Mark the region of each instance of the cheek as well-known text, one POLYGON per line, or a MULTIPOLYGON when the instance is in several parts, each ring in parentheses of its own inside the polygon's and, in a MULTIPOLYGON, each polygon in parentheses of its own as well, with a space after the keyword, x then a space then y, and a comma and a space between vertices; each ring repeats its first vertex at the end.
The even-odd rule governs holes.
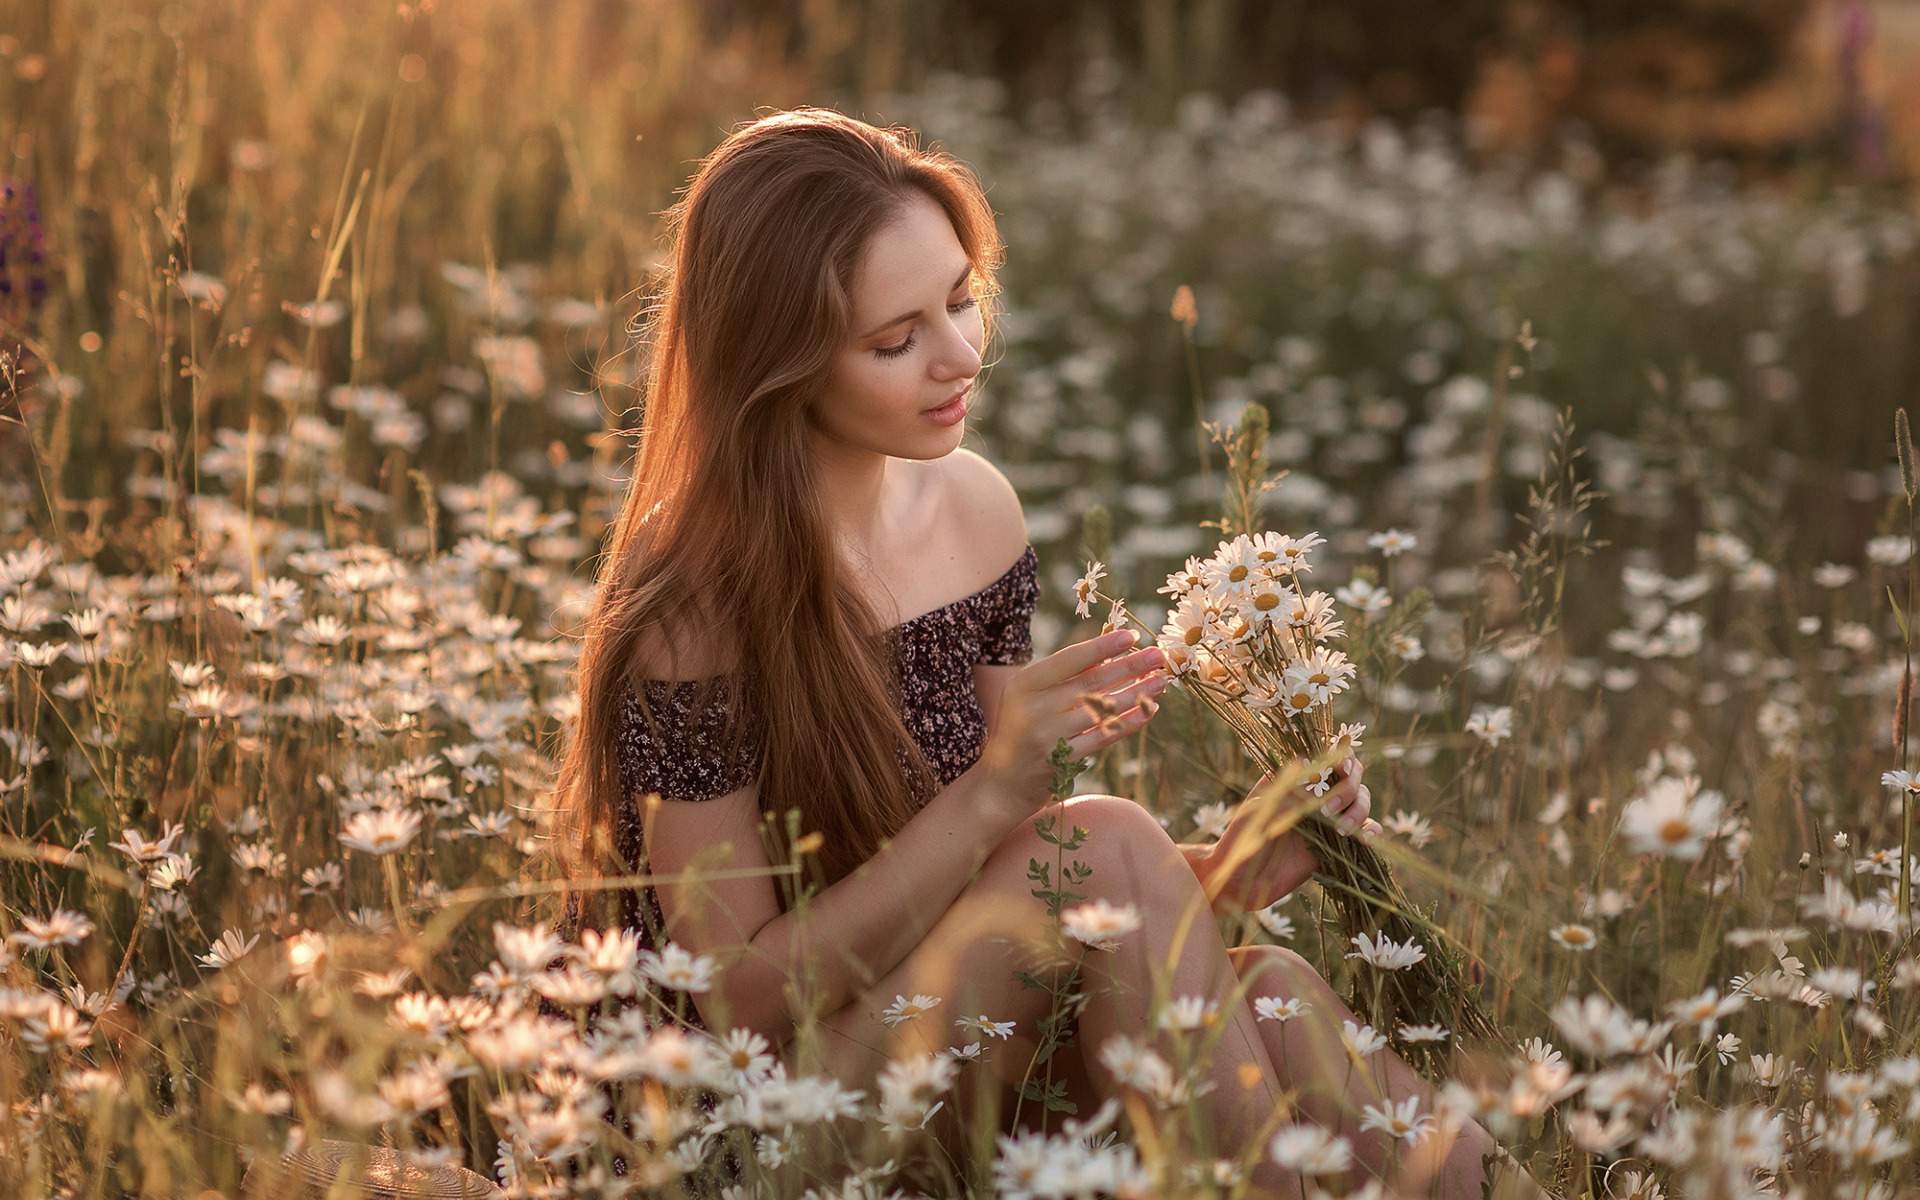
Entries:
POLYGON ((910 367, 864 354, 841 362, 822 402, 819 420, 830 430, 854 435, 871 432, 875 423, 897 417, 903 407, 912 408, 915 400, 910 367))
POLYGON ((856 399, 858 408, 867 413, 879 415, 904 407, 913 407, 918 398, 917 383, 921 368, 916 355, 909 354, 897 359, 881 359, 868 355, 849 375, 849 398, 856 399))

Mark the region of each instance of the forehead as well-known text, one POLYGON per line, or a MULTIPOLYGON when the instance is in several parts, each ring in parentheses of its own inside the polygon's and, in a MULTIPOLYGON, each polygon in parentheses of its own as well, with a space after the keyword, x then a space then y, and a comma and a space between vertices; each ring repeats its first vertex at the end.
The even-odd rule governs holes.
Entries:
POLYGON ((915 191, 892 217, 875 231, 863 249, 853 279, 853 299, 856 316, 863 321, 883 319, 918 306, 929 292, 944 296, 969 260, 944 210, 930 198, 915 191))

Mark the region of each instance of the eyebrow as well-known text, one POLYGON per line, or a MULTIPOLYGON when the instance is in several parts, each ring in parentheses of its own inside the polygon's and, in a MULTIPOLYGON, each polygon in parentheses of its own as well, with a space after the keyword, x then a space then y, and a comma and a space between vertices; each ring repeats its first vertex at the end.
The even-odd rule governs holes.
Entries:
MULTIPOLYGON (((920 315, 920 310, 916 310, 902 314, 880 324, 860 336, 864 338, 873 336, 920 315)), ((967 263, 953 283, 952 288, 957 288, 966 280, 973 270, 972 263, 967 263)))

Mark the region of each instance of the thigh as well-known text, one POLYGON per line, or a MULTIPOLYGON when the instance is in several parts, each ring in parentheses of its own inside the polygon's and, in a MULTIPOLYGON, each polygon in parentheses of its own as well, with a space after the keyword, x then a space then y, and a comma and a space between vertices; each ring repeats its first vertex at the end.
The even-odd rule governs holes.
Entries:
POLYGON ((1228 951, 1251 1004, 1262 997, 1304 1002, 1304 1011, 1283 1022, 1262 1021, 1263 1030, 1280 1048, 1273 1061, 1284 1085, 1298 1089, 1310 1102, 1323 1091, 1339 1092, 1337 1085, 1348 1073, 1349 1060, 1341 1034, 1341 1022, 1354 1019, 1350 1009, 1312 964, 1291 949, 1267 945, 1250 945, 1228 951))
POLYGON ((996 848, 973 879, 907 957, 847 1005, 802 1027, 789 1051, 804 1069, 825 1069, 850 1086, 867 1087, 888 1060, 984 1042, 983 1060, 993 1078, 1019 1080, 1035 1049, 1037 1026, 1048 1010, 1048 993, 1021 984, 1018 973, 1040 971, 1049 960, 1053 924, 1043 902, 1033 896, 1026 869, 1041 843, 1024 823, 996 848), (883 1020, 883 1012, 898 996, 921 996, 937 997, 938 1005, 897 1023, 883 1020), (960 1020, 982 1018, 1014 1024, 1011 1037, 983 1035, 959 1026, 960 1020))
MULTIPOLYGON (((1160 897, 1171 871, 1191 875, 1173 842, 1145 809, 1124 798, 1089 793, 1067 801, 1065 826, 1085 828, 1089 835, 1077 850, 1063 852, 1039 836, 1032 821, 1022 821, 994 850, 975 877, 907 957, 851 1003, 820 1018, 797 1035, 787 1057, 800 1069, 825 1069, 849 1086, 867 1088, 889 1060, 982 1042, 982 1065, 962 1070, 963 1089, 972 1103, 996 1105, 1003 1116, 1011 1115, 1016 1086, 1031 1073, 1046 1073, 1035 1065, 1039 1025, 1052 1006, 1050 993, 1021 983, 1021 972, 1047 973, 1059 967, 1055 924, 1029 875, 1031 862, 1082 861, 1094 869, 1089 883, 1078 890, 1115 899, 1160 897), (940 1003, 925 1013, 892 1025, 882 1021, 881 1014, 897 997, 938 996, 940 1003), (982 1036, 956 1025, 961 1018, 984 1018, 1015 1025, 1010 1037, 982 1036)), ((1099 1048, 1081 1046, 1076 1039, 1048 1064, 1083 1115, 1099 1102, 1086 1064, 1099 1048)), ((1068 942, 1069 963, 1077 961, 1080 947, 1068 942)), ((1022 1105, 1022 1124, 1033 1105, 1022 1105)))

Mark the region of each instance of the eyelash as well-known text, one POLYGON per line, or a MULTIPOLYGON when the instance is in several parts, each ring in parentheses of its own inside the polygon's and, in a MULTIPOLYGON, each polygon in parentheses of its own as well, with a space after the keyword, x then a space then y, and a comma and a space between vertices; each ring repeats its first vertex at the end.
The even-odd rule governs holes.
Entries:
MULTIPOLYGON (((876 348, 874 353, 883 358, 896 358, 909 352, 915 344, 915 336, 911 333, 899 346, 876 348)), ((967 299, 958 304, 948 306, 949 312, 960 312, 976 305, 976 298, 970 295, 967 299)))

